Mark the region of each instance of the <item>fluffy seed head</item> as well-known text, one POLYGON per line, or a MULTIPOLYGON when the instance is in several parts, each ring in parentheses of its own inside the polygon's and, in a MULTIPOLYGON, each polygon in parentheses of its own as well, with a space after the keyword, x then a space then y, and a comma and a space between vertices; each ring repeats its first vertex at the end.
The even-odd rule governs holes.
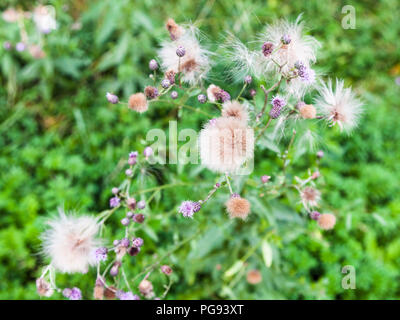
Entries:
POLYGON ((225 203, 228 212, 230 216, 230 218, 235 218, 246 219, 250 212, 250 208, 251 206, 249 201, 239 196, 240 197, 232 197, 225 203))
POLYGON ((249 127, 242 121, 233 117, 221 117, 216 119, 213 123, 208 122, 200 133, 199 140, 200 153, 202 164, 211 170, 217 172, 233 172, 237 170, 249 159, 253 158, 254 146, 254 134, 253 129, 249 127))
POLYGON ((159 94, 158 90, 156 90, 158 89, 152 86, 147 86, 144 91, 145 94, 147 98, 151 100, 152 99, 156 98, 159 94))
POLYGON ((99 227, 96 219, 90 216, 77 216, 71 213, 67 215, 60 209, 59 216, 53 219, 48 222, 49 229, 42 234, 43 244, 43 252, 51 261, 52 266, 59 271, 63 273, 73 273, 75 272, 86 273, 89 267, 95 265, 97 261, 94 252, 99 246, 99 241, 96 237, 99 227))
POLYGON ((146 97, 143 93, 139 92, 141 93, 137 93, 130 96, 128 103, 129 108, 137 112, 142 113, 148 110, 148 103, 146 97))
POLYGON ((305 105, 299 108, 299 111, 302 118, 307 119, 314 119, 316 116, 316 110, 314 106, 312 105, 305 104, 305 105))
POLYGON ((328 84, 322 84, 319 89, 319 97, 316 99, 315 104, 320 113, 328 122, 331 126, 338 124, 340 129, 348 133, 358 125, 359 119, 363 111, 363 104, 352 91, 351 88, 344 88, 344 84, 343 80, 336 80, 336 86, 335 91, 332 87, 332 82, 329 78, 328 84))
POLYGON ((332 214, 327 213, 325 214, 321 214, 318 219, 318 224, 321 228, 325 230, 329 230, 333 228, 335 226, 336 222, 336 217, 332 214))
POLYGON ((51 287, 50 283, 49 283, 45 280, 43 278, 39 278, 36 280, 36 284, 37 292, 39 295, 39 296, 50 297, 54 292, 54 291, 51 287))
POLYGON ((262 280, 262 276, 260 272, 261 271, 255 270, 250 270, 247 274, 246 278, 248 283, 254 285, 255 285, 261 282, 262 280))
POLYGON ((173 271, 172 268, 167 265, 164 265, 160 267, 161 271, 165 274, 169 276, 170 275, 171 275, 173 271))
POLYGON ((170 35, 171 39, 172 40, 174 41, 180 38, 184 32, 184 29, 177 24, 172 18, 169 18, 166 23, 166 27, 170 35))
POLYGON ((244 122, 246 124, 248 120, 248 116, 246 108, 241 104, 238 101, 234 100, 235 101, 230 101, 226 102, 223 104, 223 108, 221 113, 223 117, 232 117, 244 122))

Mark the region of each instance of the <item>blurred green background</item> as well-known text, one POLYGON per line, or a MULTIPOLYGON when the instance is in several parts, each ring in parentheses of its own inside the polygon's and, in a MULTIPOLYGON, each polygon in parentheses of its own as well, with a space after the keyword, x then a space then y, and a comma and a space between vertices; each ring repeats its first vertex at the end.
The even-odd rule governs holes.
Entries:
MULTIPOLYGON (((320 148, 326 152, 321 167, 322 178, 319 186, 323 194, 323 205, 337 215, 338 223, 332 232, 321 232, 314 222, 300 216, 300 206, 294 194, 269 201, 257 198, 257 194, 245 185, 255 184, 262 174, 274 175, 281 164, 272 150, 258 150, 254 173, 246 180, 240 178, 234 186, 252 201, 254 212, 247 223, 228 220, 222 206, 227 196, 226 191, 220 193, 191 222, 177 215, 177 205, 195 194, 203 198, 217 177, 207 170, 194 166, 155 166, 143 173, 140 188, 150 188, 160 184, 189 183, 157 193, 147 213, 149 217, 139 235, 145 239, 144 250, 127 265, 130 278, 177 242, 200 232, 198 236, 180 248, 167 261, 174 269, 174 284, 167 299, 396 299, 400 297, 400 213, 399 184, 400 174, 399 87, 394 80, 400 76, 399 22, 400 8, 398 0, 368 1, 211 1, 160 1, 156 0, 68 1, 46 1, 56 8, 58 29, 43 37, 46 57, 36 61, 28 54, 0 49, 0 277, 0 299, 38 299, 34 281, 45 263, 38 254, 45 218, 55 213, 58 206, 90 213, 97 213, 107 208, 111 187, 119 184, 124 174, 121 162, 131 150, 144 150, 146 131, 151 128, 168 129, 168 121, 177 117, 175 106, 164 104, 153 105, 147 113, 139 115, 119 105, 108 104, 104 97, 107 91, 117 93, 123 101, 150 83, 148 61, 154 57, 160 40, 168 37, 163 24, 171 16, 178 22, 195 21, 207 36, 210 49, 216 53, 228 30, 244 41, 251 40, 264 25, 282 17, 293 19, 302 13, 311 34, 323 43, 318 55, 317 69, 328 76, 344 78, 346 85, 351 85, 366 103, 366 111, 359 128, 349 138, 335 130, 323 130, 320 148), (356 30, 341 28, 342 8, 347 3, 356 8, 356 30), (356 270, 356 290, 343 290, 341 267, 352 264, 356 270), (246 272, 251 269, 261 270, 263 282, 253 286, 246 282, 246 272), (259 245, 264 238, 272 253, 272 264, 267 268, 259 245), (244 258, 245 264, 236 270, 229 269, 244 258)), ((90 298, 96 273, 92 271, 87 275, 57 276, 58 286, 80 286, 85 298, 90 298)), ((179 128, 199 128, 205 120, 204 115, 181 110, 179 128)), ((0 41, 19 42, 17 25, 0 20, 0 41)), ((224 66, 216 65, 210 78, 231 93, 238 93, 241 86, 220 81, 224 66)), ((304 174, 316 156, 303 154, 292 169, 292 174, 304 174)), ((1 11, 10 6, 32 10, 33 1, 1 1, 1 11)), ((112 227, 108 232, 111 239, 121 237, 123 231, 118 226, 120 215, 112 220, 112 227)), ((153 277, 156 293, 161 294, 165 279, 157 273, 153 277)), ((34 28, 27 23, 28 32, 34 28)))

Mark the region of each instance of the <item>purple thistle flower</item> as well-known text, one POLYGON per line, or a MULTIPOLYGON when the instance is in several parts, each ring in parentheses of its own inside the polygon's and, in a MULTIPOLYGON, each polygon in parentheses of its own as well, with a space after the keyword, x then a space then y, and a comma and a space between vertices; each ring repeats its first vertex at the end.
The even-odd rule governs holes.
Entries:
POLYGON ((274 49, 274 44, 270 42, 265 42, 262 46, 262 51, 264 56, 266 57, 270 55, 273 51, 274 49))
POLYGON ((244 78, 244 82, 247 84, 250 84, 252 81, 252 77, 249 75, 248 75, 244 78))
POLYGON ((186 51, 184 47, 182 46, 178 46, 177 50, 176 51, 177 56, 179 57, 183 57, 185 55, 186 51))
POLYGON ((199 96, 197 97, 199 102, 203 104, 207 101, 207 97, 203 94, 199 94, 201 95, 197 95, 199 96))
POLYGON ((119 101, 119 100, 118 96, 115 95, 108 92, 106 94, 106 98, 108 101, 109 102, 113 104, 117 104, 119 101))
POLYGON ((124 226, 128 226, 130 223, 130 219, 127 217, 126 217, 121 220, 121 224, 124 226))
POLYGON ((272 99, 271 104, 275 107, 284 107, 286 104, 286 100, 283 98, 279 96, 276 96, 272 99))
POLYGON ((273 106, 270 111, 269 114, 272 119, 275 119, 279 117, 280 116, 282 107, 278 106, 273 106))
POLYGON ((281 38, 281 42, 285 45, 291 44, 290 43, 291 41, 291 37, 287 34, 283 35, 281 38))
POLYGON ((82 298, 81 290, 79 288, 75 287, 71 289, 69 288, 64 289, 63 292, 64 297, 68 298, 70 300, 81 300, 82 298))
POLYGON ((8 41, 5 41, 3 44, 4 49, 8 51, 9 50, 12 48, 12 44, 8 41))
POLYGON ((218 101, 219 99, 221 102, 225 102, 230 100, 231 98, 229 93, 224 90, 222 90, 215 95, 218 101))
POLYGON ((314 211, 310 212, 310 218, 313 220, 318 220, 318 219, 321 214, 317 211, 314 211))
POLYGON ((103 247, 99 247, 101 248, 96 249, 95 253, 95 257, 97 262, 104 261, 108 260, 107 259, 107 255, 108 251, 107 248, 103 247))
POLYGON ((126 214, 126 215, 128 218, 132 218, 134 214, 132 211, 128 211, 126 214))
POLYGON ((161 82, 161 86, 165 89, 169 88, 171 84, 169 80, 167 79, 163 79, 161 82))
POLYGON ((315 80, 315 72, 314 70, 310 68, 305 67, 300 69, 299 68, 298 74, 302 81, 309 84, 313 83, 315 80))
POLYGON ((127 238, 123 238, 120 242, 121 246, 125 247, 129 247, 130 243, 129 239, 127 238))
POLYGON ((131 292, 125 292, 121 290, 118 290, 116 293, 116 297, 120 300, 140 300, 140 297, 137 295, 135 295, 131 292))
POLYGON ((137 222, 138 223, 143 223, 145 219, 145 216, 142 214, 135 214, 133 217, 133 221, 137 222))
POLYGON ((152 70, 153 71, 158 69, 158 64, 156 60, 155 59, 151 59, 153 60, 150 60, 149 65, 150 70, 152 70))
POLYGON ((183 216, 186 217, 192 218, 194 213, 198 212, 201 208, 201 206, 198 202, 188 201, 183 201, 180 207, 179 208, 179 213, 182 213, 183 216))
POLYGON ((142 238, 138 237, 139 238, 134 238, 132 241, 133 246, 138 248, 142 246, 143 246, 144 242, 142 238))
POLYGON ((140 247, 137 247, 133 246, 128 249, 128 254, 131 256, 136 256, 140 251, 140 247))
POLYGON ((113 246, 118 246, 120 244, 120 240, 117 240, 117 239, 113 241, 113 246))
POLYGON ((263 175, 261 178, 262 183, 267 183, 270 179, 271 177, 267 175, 263 175))
POLYGON ((146 205, 146 202, 143 200, 139 201, 137 204, 137 208, 140 209, 144 209, 146 205))
POLYGON ((133 151, 129 153, 129 158, 137 158, 138 156, 138 151, 133 151))
POLYGON ((170 96, 171 96, 172 99, 177 99, 178 97, 178 92, 176 91, 172 91, 170 96))
POLYGON ((114 197, 110 199, 109 203, 111 208, 114 208, 119 206, 120 204, 120 199, 118 197, 114 197))
POLYGON ((153 149, 150 147, 146 147, 143 152, 143 153, 146 158, 150 157, 153 153, 153 149))
POLYGON ((16 45, 16 50, 19 52, 21 52, 25 50, 26 49, 26 45, 22 42, 18 42, 16 45))

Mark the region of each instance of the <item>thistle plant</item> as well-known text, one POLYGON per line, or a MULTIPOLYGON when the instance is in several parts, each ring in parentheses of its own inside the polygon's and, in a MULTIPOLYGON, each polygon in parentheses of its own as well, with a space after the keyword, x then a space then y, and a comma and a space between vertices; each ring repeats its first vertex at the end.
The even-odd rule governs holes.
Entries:
MULTIPOLYGON (((108 102, 136 113, 138 117, 146 117, 146 111, 157 106, 161 102, 198 112, 205 117, 198 139, 201 164, 217 175, 206 193, 176 204, 176 213, 180 214, 182 219, 195 219, 209 203, 217 192, 225 196, 225 207, 219 210, 227 213, 227 219, 238 220, 242 223, 251 223, 252 201, 245 196, 254 191, 261 200, 268 201, 274 198, 285 198, 289 192, 295 191, 297 202, 292 205, 300 204, 303 218, 317 224, 323 230, 334 229, 337 218, 322 202, 323 196, 318 187, 321 175, 319 167, 324 155, 322 150, 318 151, 311 148, 315 160, 306 173, 291 173, 295 148, 313 147, 317 135, 316 128, 326 125, 348 133, 357 127, 362 110, 362 103, 350 88, 345 88, 342 80, 333 81, 329 79, 325 82, 315 69, 317 50, 320 45, 318 41, 304 32, 300 16, 295 22, 281 20, 267 26, 257 39, 250 42, 251 48, 229 33, 219 56, 224 56, 223 62, 204 46, 199 30, 193 24, 179 24, 170 18, 166 23, 166 39, 162 42, 157 56, 148 61, 150 74, 149 83, 143 86, 142 92, 132 93, 125 101, 112 92, 104 93, 108 102), (281 172, 267 172, 259 178, 251 175, 251 164, 257 165, 257 155, 269 145, 274 145, 281 168, 281 172), (235 96, 220 86, 209 82, 207 77, 215 63, 226 63, 230 74, 229 78, 242 83, 242 90, 235 96), (235 190, 235 180, 244 176, 248 182, 243 190, 235 190)), ((141 155, 132 151, 126 160, 125 179, 120 186, 112 188, 109 203, 110 208, 94 216, 73 214, 61 210, 59 216, 50 221, 48 230, 43 234, 43 252, 50 262, 37 281, 38 294, 49 297, 56 290, 69 299, 80 299, 83 295, 78 287, 59 289, 55 281, 55 272, 68 273, 78 272, 85 274, 93 266, 97 271, 93 284, 95 299, 114 298, 126 300, 165 298, 171 286, 171 267, 162 264, 165 257, 158 258, 135 277, 140 280, 138 287, 133 288, 133 280, 126 278, 125 268, 129 268, 129 257, 140 259, 141 248, 147 245, 136 234, 148 217, 142 211, 151 205, 152 198, 138 200, 132 194, 132 181, 148 164, 149 159, 157 156, 157 151, 148 145, 141 155), (109 240, 102 238, 109 218, 116 215, 120 216, 120 228, 125 229, 125 236, 120 239, 109 240), (151 283, 152 272, 157 268, 169 279, 163 293, 151 283)), ((248 283, 255 284, 261 282, 261 276, 256 269, 247 274, 248 283)))

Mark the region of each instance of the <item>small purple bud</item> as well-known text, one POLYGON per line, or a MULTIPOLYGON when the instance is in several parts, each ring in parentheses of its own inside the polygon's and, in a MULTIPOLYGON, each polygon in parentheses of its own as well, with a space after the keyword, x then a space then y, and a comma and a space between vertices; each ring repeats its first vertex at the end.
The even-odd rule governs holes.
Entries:
POLYGON ((138 247, 139 247, 143 246, 144 242, 143 239, 138 237, 139 238, 134 238, 132 242, 133 246, 138 247))
POLYGON ((240 195, 237 193, 233 193, 231 196, 231 198, 240 198, 240 195))
POLYGON ((165 89, 169 88, 171 84, 169 80, 167 79, 163 79, 161 82, 161 86, 165 89))
POLYGON ((270 179, 271 177, 267 175, 263 175, 261 178, 262 183, 267 183, 270 179))
POLYGON ((134 172, 130 169, 127 169, 125 172, 126 176, 131 177, 133 173, 134 172))
POLYGON ((19 52, 21 52, 25 50, 26 49, 26 45, 22 42, 18 42, 16 45, 16 50, 19 52))
POLYGON ((119 271, 119 265, 114 264, 111 268, 110 271, 110 275, 114 277, 118 275, 119 271))
POLYGON ((143 152, 143 153, 146 158, 150 157, 153 153, 153 149, 150 147, 146 147, 143 152))
POLYGON ((167 265, 164 265, 160 267, 161 271, 165 274, 169 276, 170 275, 171 275, 173 271, 172 268, 167 265))
POLYGON ((197 97, 199 102, 203 104, 207 101, 207 97, 203 94, 199 94, 201 95, 197 95, 199 96, 197 97))
POLYGON ((131 166, 135 165, 137 161, 137 158, 135 157, 132 157, 128 158, 128 164, 131 166))
POLYGON ((81 290, 79 288, 75 287, 73 289, 72 287, 71 293, 69 299, 72 300, 81 300, 82 298, 81 290))
POLYGON ((127 238, 123 238, 120 242, 121 246, 125 247, 129 247, 130 243, 129 239, 127 238))
POLYGON ((108 101, 109 102, 113 104, 117 104, 119 101, 119 100, 118 96, 115 95, 108 92, 106 94, 106 98, 108 101))
POLYGON ((155 59, 151 59, 153 60, 150 60, 149 65, 150 70, 152 70, 153 71, 158 69, 158 64, 156 60, 155 59))
POLYGON ((290 43, 291 41, 291 37, 287 34, 283 35, 281 38, 281 42, 285 45, 291 44, 290 43))
POLYGON ((69 298, 71 296, 72 290, 69 288, 65 288, 62 292, 63 296, 67 298, 69 298))
POLYGON ((136 214, 133 216, 133 220, 138 223, 143 223, 145 219, 145 216, 142 214, 136 214))
POLYGON ((251 97, 254 97, 256 94, 257 93, 255 89, 251 89, 250 92, 251 97))
POLYGON ((176 51, 177 56, 179 57, 183 57, 185 55, 186 51, 184 47, 182 46, 178 46, 177 50, 176 51))
POLYGON ((177 99, 178 97, 178 92, 176 91, 172 91, 170 96, 171 96, 172 99, 177 99))
POLYGON ((120 204, 120 199, 118 197, 114 197, 110 199, 109 203, 111 208, 114 208, 119 206, 120 204))
POLYGON ((140 251, 140 247, 138 247, 132 246, 132 247, 128 249, 128 254, 132 256, 136 256, 140 251))
POLYGON ((310 212, 310 218, 313 220, 318 220, 318 219, 321 214, 317 211, 314 211, 310 212))
POLYGON ((120 240, 117 240, 117 239, 113 241, 113 246, 118 246, 120 244, 120 240))
POLYGON ((137 208, 140 209, 144 209, 146 205, 146 202, 143 200, 139 201, 137 204, 137 208))
POLYGON ((128 218, 132 218, 134 214, 132 211, 128 211, 126 214, 126 215, 128 218))
POLYGON ((130 208, 132 210, 134 210, 136 207, 136 202, 135 198, 131 197, 127 199, 126 202, 126 203, 129 209, 130 208))
POLYGON ((266 57, 270 55, 273 51, 274 49, 274 44, 270 42, 265 42, 262 46, 262 51, 264 56, 266 57))
POLYGON ((321 150, 320 149, 317 153, 317 156, 318 158, 322 158, 324 156, 324 152, 321 150))
POLYGON ((215 186, 215 188, 219 188, 221 186, 220 183, 216 183, 215 186))
POLYGON ((99 247, 101 248, 96 249, 95 253, 95 257, 97 262, 104 261, 108 260, 107 259, 107 255, 108 251, 107 248, 103 247, 99 247))
POLYGON ((3 44, 4 49, 8 51, 9 50, 12 48, 12 44, 8 41, 5 41, 3 44))
POLYGON ((138 156, 138 151, 133 151, 129 153, 129 158, 137 158, 138 156))
POLYGON ((115 187, 113 188, 111 189, 113 190, 111 190, 114 195, 117 195, 119 192, 119 188, 115 187))
POLYGON ((130 223, 130 219, 127 217, 126 217, 121 220, 121 224, 124 226, 128 226, 130 223))
POLYGON ((252 81, 252 77, 249 75, 248 75, 244 78, 244 82, 247 84, 250 84, 252 81))

